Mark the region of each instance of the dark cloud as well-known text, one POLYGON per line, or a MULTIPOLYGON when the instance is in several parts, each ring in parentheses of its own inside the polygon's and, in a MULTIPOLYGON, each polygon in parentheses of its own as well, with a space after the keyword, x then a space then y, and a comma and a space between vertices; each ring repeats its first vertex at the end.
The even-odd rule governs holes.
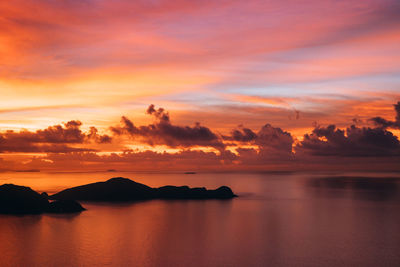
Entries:
POLYGON ((83 143, 85 138, 85 134, 80 130, 81 122, 79 121, 70 121, 66 123, 65 122, 64 126, 60 125, 50 126, 43 130, 38 130, 35 132, 25 130, 19 131, 21 132, 8 131, 2 134, 3 137, 8 140, 14 142, 19 142, 42 143, 83 143))
POLYGON ((193 127, 187 126, 181 126, 173 125, 170 120, 169 115, 163 108, 155 109, 154 105, 150 105, 147 110, 147 114, 153 115, 155 119, 155 123, 144 126, 135 126, 133 122, 123 115, 121 122, 122 125, 115 127, 111 127, 111 130, 118 135, 127 134, 133 138, 138 139, 152 145, 166 145, 170 147, 182 147, 205 146, 215 147, 216 148, 221 149, 225 147, 220 137, 208 128, 200 125, 200 123, 195 123, 193 127))
POLYGON ((400 101, 396 103, 398 104, 394 104, 394 106, 396 114, 395 121, 393 121, 387 120, 381 117, 375 117, 371 119, 377 126, 385 128, 391 128, 400 129, 400 101))
POLYGON ((158 119, 161 121, 169 122, 170 120, 169 114, 162 108, 155 109, 155 107, 152 103, 148 108, 146 112, 148 114, 153 115, 158 119))
POLYGON ((90 130, 88 134, 86 135, 87 139, 92 140, 93 140, 97 143, 101 143, 99 144, 106 143, 111 143, 112 139, 110 136, 106 135, 99 135, 96 127, 90 127, 90 130))
POLYGON ((79 121, 72 120, 62 125, 58 125, 50 126, 45 129, 41 129, 34 132, 23 130, 18 132, 12 131, 7 131, 3 133, 0 133, 0 153, 9 152, 40 152, 63 153, 82 151, 93 151, 93 149, 71 147, 71 145, 93 142, 98 143, 110 143, 112 138, 107 135, 99 135, 98 131, 95 127, 91 127, 88 133, 83 132, 79 127, 83 124, 79 121))
POLYGON ((241 142, 250 142, 254 141, 257 137, 257 134, 252 131, 252 130, 248 128, 244 128, 241 126, 239 126, 239 129, 235 129, 231 132, 231 136, 224 136, 224 139, 229 140, 231 140, 241 142))
POLYGON ((255 143, 259 146, 260 150, 264 150, 283 151, 289 153, 293 152, 292 151, 293 138, 292 138, 291 134, 279 128, 272 127, 270 124, 265 124, 257 134, 257 138, 255 143))
POLYGON ((120 135, 126 134, 134 138, 152 145, 166 145, 170 147, 182 147, 207 146, 214 147, 222 151, 227 145, 234 146, 238 143, 245 143, 257 145, 260 150, 274 152, 278 151, 288 153, 292 152, 293 139, 290 133, 286 132, 279 128, 275 128, 268 124, 265 125, 256 133, 251 129, 240 126, 232 131, 230 135, 221 136, 216 134, 208 128, 197 123, 193 126, 178 126, 171 123, 169 114, 162 108, 155 109, 154 105, 150 105, 147 109, 146 113, 155 117, 155 123, 144 126, 135 126, 133 122, 123 115, 120 126, 110 128, 115 134, 120 135), (231 144, 224 143, 224 141, 233 141, 231 144))
POLYGON ((245 128, 240 125, 238 129, 234 129, 229 136, 223 136, 224 140, 234 141, 242 143, 253 144, 258 146, 260 151, 277 152, 277 151, 291 153, 292 151, 293 139, 290 133, 284 131, 280 128, 276 128, 270 125, 271 124, 266 124, 256 133, 249 128, 245 128))
POLYGON ((353 125, 345 130, 337 129, 334 124, 327 127, 316 127, 311 134, 304 135, 304 140, 297 145, 296 150, 303 151, 313 154, 311 155, 326 156, 364 157, 400 156, 400 143, 397 137, 390 132, 383 128, 370 128, 364 127, 360 128, 353 125))

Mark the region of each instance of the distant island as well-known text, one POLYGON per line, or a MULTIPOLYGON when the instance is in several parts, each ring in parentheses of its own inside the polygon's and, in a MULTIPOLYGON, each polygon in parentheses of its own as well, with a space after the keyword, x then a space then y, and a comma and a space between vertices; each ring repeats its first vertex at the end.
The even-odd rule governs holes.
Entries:
POLYGON ((116 202, 133 201, 157 199, 171 200, 218 199, 231 199, 237 197, 228 186, 222 186, 214 190, 210 190, 203 187, 199 188, 191 188, 187 186, 166 186, 155 188, 121 177, 116 177, 103 182, 98 182, 66 189, 50 196, 45 193, 40 194, 28 187, 9 184, 0 185, 0 213, 5 214, 29 214, 52 213, 65 213, 80 212, 86 210, 76 201, 93 201, 116 202))

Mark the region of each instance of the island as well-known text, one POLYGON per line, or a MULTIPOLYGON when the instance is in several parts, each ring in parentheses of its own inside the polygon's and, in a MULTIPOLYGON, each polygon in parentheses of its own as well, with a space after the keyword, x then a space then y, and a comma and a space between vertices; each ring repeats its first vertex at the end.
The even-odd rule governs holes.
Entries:
POLYGON ((85 210, 78 202, 71 200, 49 201, 46 194, 40 194, 28 187, 11 184, 5 184, 0 186, 0 214, 30 214, 53 213, 71 213, 80 212, 85 210))
POLYGON ((49 199, 60 200, 98 201, 131 201, 157 199, 231 199, 237 197, 228 186, 222 186, 214 190, 209 190, 203 187, 199 188, 191 188, 187 186, 165 186, 157 188, 153 188, 148 186, 131 180, 127 178, 120 177, 116 177, 103 182, 98 182, 75 187, 67 189, 50 196, 49 199))
POLYGON ((126 178, 120 177, 116 177, 103 182, 99 182, 88 184, 66 189, 50 196, 44 192, 40 194, 28 187, 11 184, 5 184, 0 186, 0 214, 31 214, 54 213, 71 213, 80 212, 85 210, 78 201, 126 202, 157 199, 168 200, 202 200, 211 199, 228 200, 237 197, 228 186, 222 186, 214 190, 210 190, 203 187, 193 188, 186 186, 172 186, 170 185, 157 188, 153 188, 126 178))

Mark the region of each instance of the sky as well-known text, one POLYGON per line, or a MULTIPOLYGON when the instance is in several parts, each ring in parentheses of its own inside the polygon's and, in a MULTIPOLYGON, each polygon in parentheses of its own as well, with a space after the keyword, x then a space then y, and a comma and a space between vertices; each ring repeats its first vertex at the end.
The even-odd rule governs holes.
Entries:
POLYGON ((0 170, 5 171, 94 171, 103 170, 192 171, 362 170, 400 170, 400 4, 399 0, 331 1, 302 0, 262 1, 239 1, 229 0, 213 1, 43 0, 10 0, 0 2, 0 170))

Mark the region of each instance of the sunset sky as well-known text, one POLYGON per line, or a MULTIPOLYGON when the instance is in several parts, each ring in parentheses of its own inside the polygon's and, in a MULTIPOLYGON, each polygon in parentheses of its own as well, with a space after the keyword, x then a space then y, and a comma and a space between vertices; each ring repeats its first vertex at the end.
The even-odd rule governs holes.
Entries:
POLYGON ((48 171, 144 170, 149 171, 203 171, 328 170, 400 170, 400 0, 298 1, 213 1, 43 0, 9 0, 0 2, 0 170, 7 171, 35 170, 48 171))

